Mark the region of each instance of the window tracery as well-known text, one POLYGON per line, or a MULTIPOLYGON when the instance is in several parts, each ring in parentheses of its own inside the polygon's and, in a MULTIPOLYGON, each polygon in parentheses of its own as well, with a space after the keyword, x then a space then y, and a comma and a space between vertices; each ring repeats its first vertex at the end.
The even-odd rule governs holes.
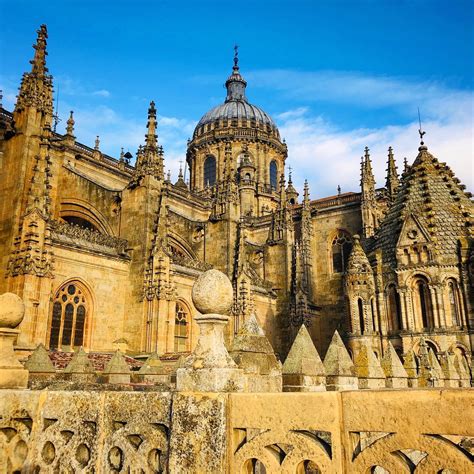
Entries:
POLYGON ((84 291, 78 282, 68 282, 59 289, 54 299, 52 313, 49 340, 49 347, 52 349, 60 349, 63 347, 79 347, 84 345, 85 334, 88 312, 90 305, 84 291))
POLYGON ((185 305, 178 301, 175 307, 175 318, 174 341, 174 352, 186 352, 188 349, 188 311, 185 305))
POLYGON ((333 273, 342 273, 346 270, 349 257, 350 253, 352 249, 352 241, 348 234, 342 231, 339 231, 332 241, 332 248, 331 246, 333 273))

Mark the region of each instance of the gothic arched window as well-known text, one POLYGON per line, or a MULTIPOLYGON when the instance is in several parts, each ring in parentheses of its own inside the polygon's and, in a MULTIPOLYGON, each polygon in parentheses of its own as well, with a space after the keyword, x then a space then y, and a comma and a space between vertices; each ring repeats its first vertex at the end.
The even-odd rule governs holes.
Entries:
POLYGON ((53 303, 49 341, 49 349, 60 349, 64 347, 78 347, 83 346, 88 313, 89 302, 85 292, 81 285, 77 282, 69 282, 61 287, 56 294, 53 303))
POLYGON ((270 162, 270 170, 269 168, 270 176, 270 185, 272 189, 273 190, 277 190, 278 174, 277 162, 274 160, 270 162))
POLYGON ((402 329, 401 319, 400 297, 396 290, 395 285, 390 285, 388 288, 388 311, 389 315, 388 320, 390 330, 397 331, 402 329))
POLYGON ((216 158, 210 155, 206 159, 204 163, 204 186, 212 186, 215 184, 216 180, 216 158))
POLYGON ((448 282, 448 293, 449 303, 451 318, 452 322, 450 323, 454 326, 462 326, 461 319, 460 303, 459 290, 457 284, 453 279, 448 282))
POLYGON ((352 242, 349 236, 344 232, 340 231, 334 238, 332 242, 332 255, 333 273, 342 273, 345 271, 350 253, 352 249, 352 242))
POLYGON ((186 352, 188 349, 188 311, 184 304, 178 301, 175 308, 175 319, 174 342, 174 352, 186 352))

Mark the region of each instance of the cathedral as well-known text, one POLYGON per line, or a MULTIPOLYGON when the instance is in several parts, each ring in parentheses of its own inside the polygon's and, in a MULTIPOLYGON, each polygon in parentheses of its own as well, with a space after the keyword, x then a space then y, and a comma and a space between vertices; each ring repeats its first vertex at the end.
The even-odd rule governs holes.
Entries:
POLYGON ((439 161, 422 140, 412 162, 398 172, 392 148, 388 148, 386 186, 376 187, 369 149, 365 149, 361 164, 360 190, 312 200, 307 182, 300 196, 284 168, 289 151, 273 119, 247 98, 247 85, 235 55, 232 71, 225 83, 227 93, 223 102, 204 114, 197 124, 186 151, 186 181, 181 170, 176 183, 165 172, 166 154, 159 142, 156 104, 151 101, 144 125, 144 140, 133 161, 130 152, 111 157, 101 151, 99 137, 93 147, 77 142, 74 134, 75 120, 71 111, 64 134, 53 130, 53 79, 46 66, 47 29, 43 24, 38 31, 31 71, 24 73, 13 112, 0 108, 0 293, 13 292, 23 299, 26 309, 15 348, 21 354, 28 354, 41 342, 51 351, 72 352, 83 346, 88 352, 111 352, 118 348, 134 358, 152 353, 171 358, 193 350, 198 338, 197 313, 191 298, 192 285, 203 272, 214 267, 227 275, 233 284, 234 299, 226 337, 228 344, 253 314, 283 361, 301 325, 305 324, 318 351, 324 355, 336 328, 352 354, 367 342, 381 358, 390 341, 401 357, 412 349, 416 354, 422 337, 437 357, 452 353, 470 368, 474 338, 474 248, 471 195, 445 162, 439 161))

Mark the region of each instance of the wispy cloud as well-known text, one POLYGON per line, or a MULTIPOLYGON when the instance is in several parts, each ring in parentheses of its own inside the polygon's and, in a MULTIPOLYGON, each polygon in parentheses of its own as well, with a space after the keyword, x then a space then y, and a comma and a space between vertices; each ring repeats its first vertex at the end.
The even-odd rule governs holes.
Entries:
POLYGON ((253 86, 282 92, 288 97, 311 102, 329 102, 337 104, 353 105, 363 108, 371 108, 402 107, 411 106, 410 111, 418 105, 423 104, 423 110, 432 115, 443 116, 448 112, 456 112, 457 107, 469 100, 472 104, 472 91, 467 91, 451 89, 441 82, 434 80, 421 80, 414 78, 369 75, 358 72, 342 71, 319 71, 315 72, 284 70, 263 70, 250 72, 246 75, 253 86), (439 102, 442 97, 444 109, 439 111, 439 102))
POLYGON ((91 95, 98 96, 106 98, 110 97, 111 93, 108 90, 102 89, 98 90, 95 91, 91 93, 93 94, 91 95))

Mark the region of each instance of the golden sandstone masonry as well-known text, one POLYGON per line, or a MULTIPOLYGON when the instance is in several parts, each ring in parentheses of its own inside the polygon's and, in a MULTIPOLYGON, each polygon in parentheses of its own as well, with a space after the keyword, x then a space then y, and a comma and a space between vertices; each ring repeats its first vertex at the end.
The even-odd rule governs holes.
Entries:
POLYGON ((14 111, 0 110, 0 461, 0 472, 376 472, 471 472, 474 455, 474 399, 471 387, 474 316, 474 261, 471 196, 445 163, 440 162, 421 141, 415 161, 398 174, 393 151, 389 149, 386 187, 376 188, 368 148, 361 162, 361 191, 311 201, 307 183, 301 200, 284 168, 288 150, 274 122, 264 111, 249 102, 236 55, 224 103, 208 111, 199 122, 187 148, 188 183, 181 172, 175 184, 164 174, 165 152, 159 144, 156 105, 150 102, 144 143, 138 150, 135 164, 123 152, 118 159, 102 154, 98 137, 93 149, 76 141, 72 111, 64 135, 51 131, 53 80, 46 66, 47 29, 39 28, 31 71, 24 74, 14 111))

